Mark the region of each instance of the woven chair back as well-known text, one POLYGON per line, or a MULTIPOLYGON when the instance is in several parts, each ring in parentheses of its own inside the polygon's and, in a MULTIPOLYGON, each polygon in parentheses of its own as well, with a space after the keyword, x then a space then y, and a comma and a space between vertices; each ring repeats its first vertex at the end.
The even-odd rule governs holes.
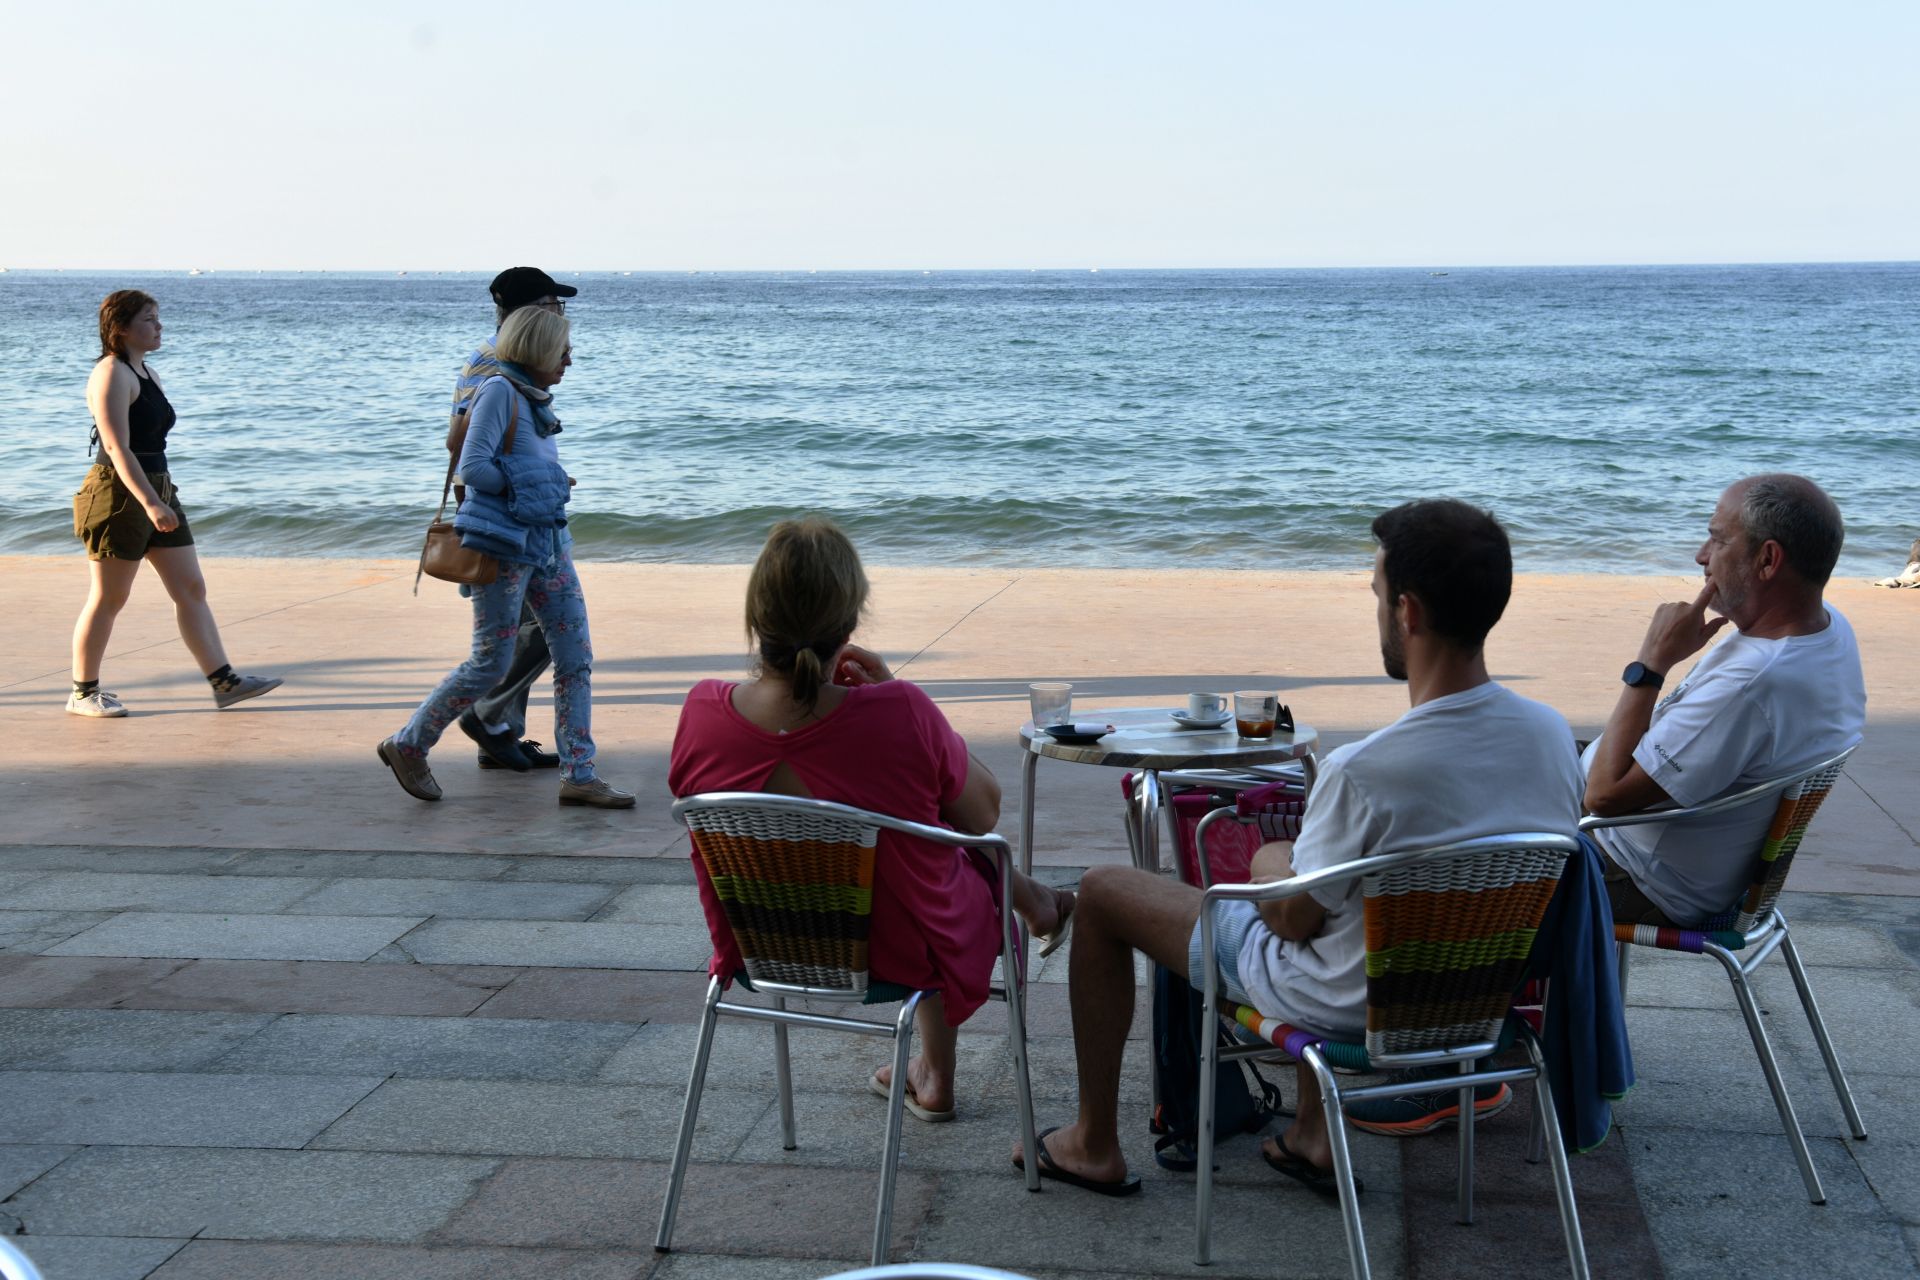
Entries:
POLYGON ((1560 849, 1509 848, 1412 863, 1362 880, 1367 982, 1367 1055, 1419 1052, 1495 1040, 1499 1036, 1536 933, 1564 867, 1566 852, 1560 849))
POLYGON ((1754 874, 1737 908, 1700 926, 1704 930, 1733 930, 1744 934, 1773 909, 1811 819, 1833 787, 1844 766, 1844 761, 1788 786, 1779 796, 1772 820, 1764 836, 1754 864, 1754 874))
POLYGON ((829 815, 716 806, 693 810, 686 815, 695 851, 703 862, 744 961, 748 979, 850 993, 865 993, 869 983, 868 949, 878 828, 829 815))

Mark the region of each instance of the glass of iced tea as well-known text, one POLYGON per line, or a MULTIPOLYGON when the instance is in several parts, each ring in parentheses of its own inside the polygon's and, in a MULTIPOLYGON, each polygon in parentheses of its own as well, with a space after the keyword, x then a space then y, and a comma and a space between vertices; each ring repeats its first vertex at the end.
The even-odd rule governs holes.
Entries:
POLYGON ((1242 739, 1267 740, 1273 736, 1278 712, 1278 693, 1250 691, 1237 691, 1234 695, 1234 707, 1237 732, 1242 739))

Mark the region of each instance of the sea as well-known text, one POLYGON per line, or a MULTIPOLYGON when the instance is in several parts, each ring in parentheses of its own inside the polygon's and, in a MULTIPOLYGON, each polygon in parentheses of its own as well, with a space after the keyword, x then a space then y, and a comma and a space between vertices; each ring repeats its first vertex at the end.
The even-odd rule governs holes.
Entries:
MULTIPOLYGON (((574 364, 556 391, 562 460, 577 479, 571 522, 579 559, 709 563, 750 561, 772 522, 798 512, 832 515, 876 564, 1319 570, 1368 568, 1372 515, 1413 496, 1452 495, 1491 508, 1511 530, 1518 568, 1537 572, 1687 573, 1719 490, 1734 477, 1767 469, 1805 472, 1834 494, 1849 524, 1841 576, 1896 573, 1920 527, 1920 262, 1894 264, 1317 270, 1074 270, 686 273, 571 270, 574 364)), ((151 361, 179 412, 169 460, 203 555, 414 558, 440 491, 450 390, 464 358, 493 330, 486 272, 90 272, 11 269, 0 280, 0 553, 76 554, 69 505, 89 459, 84 384, 97 353, 96 306, 113 288, 140 287, 159 299, 166 343, 151 361)))

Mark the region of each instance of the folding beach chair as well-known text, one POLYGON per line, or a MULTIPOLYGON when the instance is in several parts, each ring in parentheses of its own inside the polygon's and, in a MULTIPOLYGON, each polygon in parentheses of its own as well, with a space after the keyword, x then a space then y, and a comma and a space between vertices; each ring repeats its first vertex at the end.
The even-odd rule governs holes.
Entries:
POLYGON ((1317 889, 1362 881, 1367 991, 1365 1043, 1331 1041, 1263 1018, 1254 1008, 1222 1003, 1216 965, 1203 966, 1204 1025, 1223 1013, 1258 1039, 1255 1044, 1219 1049, 1215 1037, 1203 1037, 1196 1209, 1197 1262, 1210 1262, 1215 1062, 1284 1050, 1309 1064, 1324 1102, 1353 1278, 1370 1276, 1345 1128, 1345 1102, 1433 1091, 1431 1077, 1355 1087, 1338 1083, 1336 1067, 1366 1072, 1455 1064, 1460 1091, 1458 1219, 1472 1222, 1474 1090, 1478 1085, 1533 1079, 1535 1112, 1544 1126, 1566 1249, 1575 1280, 1589 1275, 1570 1174, 1540 1047, 1531 1027, 1507 1015, 1535 936, 1569 856, 1580 851, 1577 840, 1560 834, 1516 833, 1367 858, 1271 884, 1218 884, 1203 890, 1200 955, 1213 956, 1212 904, 1221 901, 1275 902, 1317 889), (1512 1038, 1524 1046, 1529 1063, 1515 1068, 1474 1070, 1475 1062, 1502 1049, 1512 1038))
POLYGON ((1762 1021, 1748 978, 1777 949, 1783 955, 1846 1120, 1855 1139, 1868 1137, 1786 921, 1776 904, 1808 824, 1841 773, 1854 747, 1793 775, 1771 780, 1701 805, 1613 817, 1591 817, 1582 821, 1581 830, 1684 821, 1777 796, 1775 813, 1753 857, 1753 874, 1738 906, 1692 928, 1617 923, 1620 989, 1624 1000, 1628 978, 1628 959, 1634 946, 1712 956, 1721 964, 1730 982, 1811 1202, 1822 1205, 1826 1198, 1762 1021))
MULTIPOLYGON (((655 1249, 668 1252, 719 1016, 772 1023, 784 1149, 797 1146, 787 1034, 792 1025, 893 1038, 893 1063, 871 1255, 876 1267, 887 1259, 914 1015, 920 1000, 933 993, 871 979, 867 963, 878 835, 883 829, 944 844, 984 849, 994 858, 1000 881, 1000 928, 1003 986, 994 994, 1006 1000, 1022 1140, 1036 1150, 1016 933, 1011 908, 1012 848, 998 835, 972 836, 823 800, 756 793, 707 793, 678 800, 672 814, 687 827, 723 907, 746 970, 734 978, 749 990, 771 997, 771 1007, 723 1001, 728 981, 710 978, 655 1249), (901 1003, 891 1026, 849 1017, 787 1010, 789 998, 850 1004, 901 1003)), ((1027 1189, 1039 1190, 1038 1163, 1028 1162, 1027 1189)))

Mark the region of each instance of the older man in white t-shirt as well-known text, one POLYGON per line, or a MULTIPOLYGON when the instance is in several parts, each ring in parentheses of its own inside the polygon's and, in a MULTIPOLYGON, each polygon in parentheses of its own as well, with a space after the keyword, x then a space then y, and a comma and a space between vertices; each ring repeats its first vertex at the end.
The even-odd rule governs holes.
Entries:
MULTIPOLYGON (((1690 806, 1812 766, 1860 741, 1865 720, 1865 690, 1857 644, 1848 621, 1822 597, 1843 541, 1844 526, 1836 505, 1813 481, 1796 475, 1767 474, 1736 481, 1719 499, 1697 558, 1706 582, 1695 600, 1658 608, 1605 731, 1585 753, 1586 803, 1590 812, 1607 817, 1672 804, 1690 806), (1668 674, 1730 622, 1736 630, 1705 655, 1665 698, 1658 698, 1668 674)), ((1737 904, 1776 803, 1765 798, 1724 813, 1684 822, 1603 829, 1593 834, 1609 862, 1608 889, 1617 922, 1695 925, 1737 904)))
MULTIPOLYGON (((1372 582, 1385 672, 1408 682, 1411 710, 1385 729, 1331 753, 1321 766, 1297 842, 1267 844, 1254 856, 1253 879, 1278 880, 1384 853, 1518 830, 1574 833, 1581 782, 1570 729, 1558 713, 1493 683, 1484 664, 1483 641, 1509 601, 1512 575, 1509 540, 1493 517, 1462 502, 1441 500, 1406 503, 1373 521, 1378 550, 1372 582)), ((1134 1005, 1133 951, 1137 949, 1199 986, 1208 963, 1216 966, 1228 996, 1304 1029, 1350 1039, 1363 1034, 1366 993, 1362 905, 1359 885, 1257 905, 1232 901, 1215 906, 1213 957, 1200 953, 1200 890, 1133 868, 1102 866, 1088 870, 1074 911, 1070 987, 1080 1091, 1077 1122, 1039 1135, 1041 1175, 1106 1195, 1126 1195, 1140 1188, 1120 1152, 1117 1117, 1120 1064, 1134 1005)), ((1262 1149, 1274 1170, 1332 1195, 1331 1150, 1317 1086, 1303 1064, 1296 1119, 1262 1149)))

